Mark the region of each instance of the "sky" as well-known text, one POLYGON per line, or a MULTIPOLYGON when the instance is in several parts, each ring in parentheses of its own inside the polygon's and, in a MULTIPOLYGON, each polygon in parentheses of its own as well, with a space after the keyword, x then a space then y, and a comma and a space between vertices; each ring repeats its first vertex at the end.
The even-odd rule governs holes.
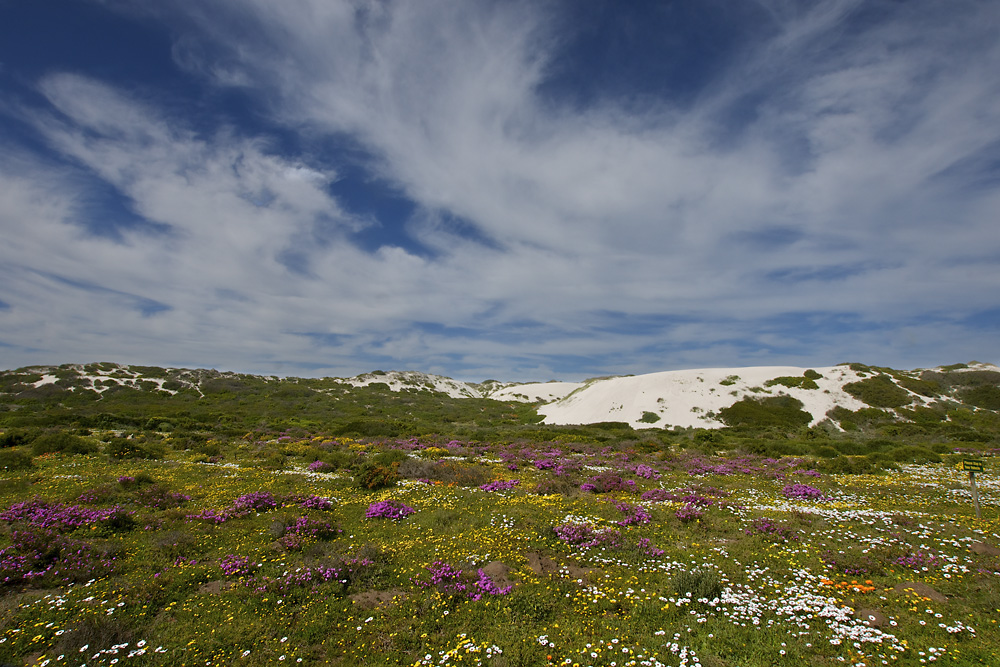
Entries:
POLYGON ((852 361, 908 369, 975 360, 1000 364, 1000 3, 990 0, 486 0, 31 0, 0 0, 0 368, 101 361, 306 377, 345 377, 372 370, 415 370, 467 380, 545 381, 692 368, 776 365, 823 366, 852 361))

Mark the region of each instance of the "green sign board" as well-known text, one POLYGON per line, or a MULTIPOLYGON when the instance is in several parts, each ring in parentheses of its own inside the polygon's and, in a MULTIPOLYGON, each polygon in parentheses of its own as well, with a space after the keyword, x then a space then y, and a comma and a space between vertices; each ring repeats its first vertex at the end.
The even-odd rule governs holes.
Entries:
POLYGON ((965 471, 974 472, 984 472, 984 461, 981 459, 964 459, 961 464, 961 468, 965 471))

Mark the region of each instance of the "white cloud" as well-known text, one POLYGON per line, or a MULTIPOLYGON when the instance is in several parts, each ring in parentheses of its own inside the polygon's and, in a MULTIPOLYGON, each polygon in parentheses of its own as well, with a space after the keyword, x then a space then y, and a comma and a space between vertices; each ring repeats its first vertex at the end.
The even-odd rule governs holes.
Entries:
MULTIPOLYGON (((1000 239, 993 229, 999 199, 995 188, 969 188, 948 173, 991 166, 1000 152, 1000 47, 988 40, 999 11, 989 4, 961 2, 944 16, 933 2, 904 3, 867 24, 858 19, 863 2, 766 3, 775 23, 686 109, 649 103, 641 113, 612 98, 583 109, 538 94, 566 37, 558 33, 554 7, 535 3, 256 1, 170 4, 156 11, 179 31, 173 54, 179 65, 219 85, 238 86, 267 100, 276 121, 311 136, 346 135, 372 153, 368 168, 397 186, 419 206, 407 229, 433 256, 421 257, 393 245, 365 253, 352 239, 368 222, 347 213, 325 188, 338 175, 271 151, 268 144, 221 127, 204 133, 154 103, 85 77, 60 73, 43 79, 39 87, 58 114, 38 116, 35 124, 54 148, 124 195, 139 217, 163 227, 125 229, 119 242, 87 235, 75 222, 86 186, 68 170, 51 183, 52 167, 38 163, 27 172, 34 198, 6 190, 0 208, 19 238, 4 258, 31 269, 10 311, 22 313, 68 289, 40 276, 43 270, 112 291, 89 293, 129 336, 137 356, 157 345, 175 358, 244 368, 246 359, 303 361, 330 354, 330 369, 382 356, 453 369, 548 371, 557 355, 599 358, 602 367, 641 371, 693 363, 733 365, 803 343, 801 331, 773 338, 765 322, 786 312, 848 313, 880 331, 917 314, 952 316, 995 307, 1000 239), (634 334, 599 320, 601 311, 690 321, 634 334), (480 331, 467 339, 412 331, 414 321, 480 331), (121 292, 164 303, 173 310, 146 317, 121 292), (343 334, 337 348, 318 348, 303 332, 343 334), (516 322, 545 321, 544 336, 521 336, 516 322), (782 233, 783 243, 753 243, 753 233, 782 233), (456 219, 476 230, 485 244, 451 224, 456 219), (637 351, 658 346, 664 358, 650 360, 637 351)), ((53 326, 46 349, 56 350, 63 335, 95 355, 103 332, 85 304, 63 296, 55 305, 73 314, 53 326)), ((815 342, 819 365, 842 353, 835 331, 815 342)), ((901 360, 934 353, 925 329, 901 360)), ((895 348, 854 333, 856 349, 888 354, 895 348)), ((988 345, 975 331, 949 350, 988 345)))

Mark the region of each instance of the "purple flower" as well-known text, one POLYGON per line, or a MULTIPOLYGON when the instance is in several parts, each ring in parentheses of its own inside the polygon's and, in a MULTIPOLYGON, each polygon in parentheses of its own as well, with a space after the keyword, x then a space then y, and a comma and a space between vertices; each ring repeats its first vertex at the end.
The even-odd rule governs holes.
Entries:
POLYGON ((335 469, 331 464, 325 462, 320 460, 317 460, 309 464, 308 469, 313 472, 329 472, 335 469))
POLYGON ((698 521, 704 516, 704 511, 697 506, 690 504, 685 504, 675 512, 675 517, 683 523, 688 523, 698 521))
POLYGON ((329 499, 314 495, 312 495, 299 502, 299 505, 304 508, 322 510, 333 510, 333 504, 329 499))
POLYGON ((499 480, 479 486, 479 489, 490 492, 509 490, 520 484, 519 480, 513 479, 515 480, 499 480))
POLYGON ((251 575, 255 566, 248 557, 243 557, 230 554, 223 557, 218 564, 220 568, 226 576, 246 576, 251 575))
POLYGON ((772 519, 764 517, 754 520, 751 525, 744 530, 744 533, 750 535, 760 534, 779 541, 799 540, 798 536, 788 527, 777 523, 772 519))
POLYGON ((808 485, 796 483, 798 484, 786 485, 782 490, 783 495, 787 498, 820 499, 824 497, 823 492, 819 489, 808 485))
POLYGON ((255 510, 259 511, 264 510, 273 509, 278 505, 271 492, 259 491, 239 496, 233 503, 233 507, 236 512, 247 512, 255 510))
POLYGON ((650 522, 651 518, 648 512, 643 507, 619 501, 612 501, 615 506, 625 517, 616 523, 620 526, 625 526, 637 524, 645 524, 650 522))
POLYGON ((513 588, 513 584, 504 587, 500 587, 495 584, 489 576, 485 573, 483 569, 478 569, 477 573, 479 578, 474 585, 481 592, 472 598, 478 600, 483 595, 503 596, 509 594, 513 588))
POLYGON ((408 506, 398 501, 389 500, 371 504, 366 513, 366 518, 388 518, 394 520, 399 520, 416 512, 414 508, 408 506))
POLYGON ((660 474, 655 469, 648 465, 644 464, 640 464, 636 466, 634 473, 638 476, 647 479, 656 479, 660 478, 660 474))

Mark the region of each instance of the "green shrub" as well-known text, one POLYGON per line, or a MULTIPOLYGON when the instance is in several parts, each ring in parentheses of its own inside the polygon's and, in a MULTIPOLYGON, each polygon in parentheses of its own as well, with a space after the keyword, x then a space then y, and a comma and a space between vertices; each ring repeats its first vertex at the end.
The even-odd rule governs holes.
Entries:
POLYGON ((719 417, 727 426, 778 427, 799 428, 807 425, 812 421, 812 417, 809 413, 802 410, 803 403, 795 398, 787 396, 779 396, 755 399, 747 398, 719 411, 719 417))
POLYGON ((718 574, 710 570, 694 569, 689 571, 682 571, 675 576, 672 582, 672 586, 676 595, 683 596, 690 594, 690 600, 696 600, 703 599, 712 600, 718 597, 723 588, 722 582, 718 574))
POLYGON ((22 431, 8 431, 0 434, 0 449, 5 448, 22 446, 30 443, 30 438, 28 434, 22 431))
POLYGON ((661 416, 653 412, 644 411, 639 421, 643 423, 655 423, 660 420, 661 416))
POLYGON ((32 468, 33 466, 31 456, 19 449, 5 449, 0 451, 0 470, 9 471, 32 468))
POLYGON ((888 460, 880 459, 876 456, 840 456, 835 458, 818 461, 816 467, 819 471, 830 474, 876 474, 888 469, 899 469, 896 465, 888 460))
POLYGON ((803 376, 784 376, 771 379, 765 382, 765 387, 771 387, 777 385, 793 388, 796 387, 806 389, 818 389, 818 386, 813 379, 803 376))
POLYGON ((940 455, 927 448, 914 445, 907 445, 896 448, 887 453, 890 459, 899 462, 922 463, 939 463, 943 460, 940 455))
POLYGON ((1000 387, 989 385, 981 385, 964 391, 959 394, 961 400, 977 407, 996 411, 1000 409, 1000 387))
POLYGON ((373 490, 394 486, 399 478, 397 470, 398 464, 387 466, 381 465, 372 461, 364 461, 355 468, 353 477, 356 486, 362 489, 373 490))
POLYGON ((905 376, 900 376, 896 378, 898 384, 902 387, 910 391, 926 397, 935 397, 940 395, 941 387, 939 383, 905 376))
POLYGON ((817 380, 823 378, 824 376, 816 371, 812 369, 807 369, 803 374, 804 377, 813 380, 817 380))
POLYGON ((32 442, 32 452, 36 455, 58 452, 70 454, 91 454, 97 452, 97 445, 91 441, 78 436, 63 432, 42 434, 32 442))
POLYGON ((380 452, 374 455, 373 459, 378 465, 387 466, 398 465, 409 458, 406 452, 396 449, 389 450, 380 452))
POLYGON ((353 451, 347 450, 334 450, 322 453, 318 458, 336 469, 349 469, 360 463, 361 455, 353 451))
POLYGON ((828 444, 817 444, 812 450, 813 454, 820 457, 829 459, 830 458, 834 458, 840 456, 840 452, 836 449, 828 444))
POLYGON ((912 402, 912 397, 906 390, 896 385, 889 376, 883 374, 844 385, 843 389, 848 393, 859 400, 873 407, 886 408, 900 407, 912 402))
POLYGON ((162 447, 148 443, 138 439, 116 438, 112 438, 106 445, 106 452, 111 459, 158 459, 163 458, 163 454, 162 447))

